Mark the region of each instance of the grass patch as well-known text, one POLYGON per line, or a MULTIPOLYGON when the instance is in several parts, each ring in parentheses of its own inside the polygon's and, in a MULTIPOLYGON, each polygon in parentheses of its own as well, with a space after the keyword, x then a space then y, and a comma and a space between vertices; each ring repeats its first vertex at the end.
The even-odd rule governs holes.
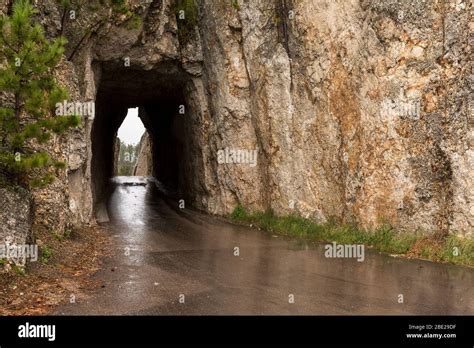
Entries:
POLYGON ((239 0, 231 0, 231 5, 235 10, 239 10, 240 8, 238 1, 239 0))
POLYGON ((23 268, 17 265, 13 264, 12 266, 12 270, 17 274, 21 276, 27 275, 26 274, 26 270, 23 268))
POLYGON ((129 19, 125 22, 125 27, 129 30, 136 30, 141 28, 142 24, 142 19, 139 15, 135 14, 132 14, 129 19))
POLYGON ((60 233, 52 230, 51 233, 54 238, 55 239, 59 241, 63 241, 65 239, 71 238, 70 237, 72 233, 72 230, 68 228, 67 228, 62 232, 64 233, 60 233))
POLYGON ((52 257, 53 253, 52 249, 46 245, 41 248, 41 253, 40 262, 44 264, 47 264, 50 258, 52 257))
POLYGON ((72 229, 66 228, 63 233, 64 238, 70 238, 70 237, 72 233, 72 229))
POLYGON ((250 223, 260 227, 267 231, 281 235, 318 241, 333 242, 344 244, 362 244, 384 253, 405 255, 411 257, 474 266, 474 241, 450 235, 443 240, 437 240, 418 233, 411 234, 399 233, 389 225, 384 225, 372 231, 361 229, 356 226, 331 222, 320 224, 304 218, 295 214, 284 216, 276 216, 273 211, 259 212, 249 212, 239 204, 230 215, 230 219, 235 222, 250 223))

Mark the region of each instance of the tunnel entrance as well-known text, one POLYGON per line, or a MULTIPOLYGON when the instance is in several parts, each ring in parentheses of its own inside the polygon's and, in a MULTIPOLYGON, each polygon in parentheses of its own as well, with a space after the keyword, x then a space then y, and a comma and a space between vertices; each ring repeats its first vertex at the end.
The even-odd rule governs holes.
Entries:
POLYGON ((192 122, 188 122, 190 115, 187 105, 184 91, 188 80, 188 75, 177 66, 171 64, 150 71, 136 70, 117 63, 104 62, 93 65, 96 72, 98 87, 96 102, 96 113, 91 132, 92 142, 92 158, 91 169, 93 198, 95 208, 107 198, 110 178, 116 175, 116 141, 118 130, 125 118, 129 109, 138 108, 138 115, 145 128, 150 140, 152 161, 152 175, 170 192, 186 192, 187 183, 192 179, 186 168, 186 162, 189 157, 191 142, 185 143, 192 126, 192 122))

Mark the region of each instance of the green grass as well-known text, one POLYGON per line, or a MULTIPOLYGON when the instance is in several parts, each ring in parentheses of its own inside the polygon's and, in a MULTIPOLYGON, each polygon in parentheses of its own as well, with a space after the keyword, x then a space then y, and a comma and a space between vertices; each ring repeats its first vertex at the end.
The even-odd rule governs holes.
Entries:
POLYGON ((238 1, 239 0, 231 0, 231 5, 235 10, 239 10, 240 8, 238 1))
POLYGON ((46 245, 41 248, 41 255, 40 262, 44 264, 47 264, 49 260, 52 256, 53 255, 53 251, 46 245))
POLYGON ((320 224, 304 218, 298 215, 277 216, 272 211, 262 212, 249 212, 239 204, 229 216, 234 222, 251 223, 267 231, 281 235, 317 241, 334 242, 345 244, 363 244, 384 253, 405 255, 439 261, 474 266, 474 240, 462 239, 451 235, 442 241, 431 239, 420 233, 399 233, 389 225, 384 225, 372 231, 357 228, 356 226, 331 222, 320 224), (454 247, 458 248, 458 256, 455 252, 454 247))
POLYGON ((428 255, 433 254, 437 259, 448 262, 467 265, 474 266, 474 240, 465 239, 461 239, 455 236, 450 235, 452 236, 448 236, 442 245, 438 250, 433 250, 429 248, 424 253, 428 255))
POLYGON ((139 16, 135 14, 131 14, 130 18, 125 22, 125 25, 128 30, 133 30, 140 29, 142 25, 142 18, 139 16))
POLYGON ((72 230, 68 228, 66 228, 63 233, 64 238, 69 238, 71 235, 72 234, 72 230))
POLYGON ((65 239, 71 238, 70 237, 72 233, 72 230, 68 228, 66 228, 63 232, 62 234, 53 230, 50 231, 50 232, 56 240, 61 241, 62 241, 65 239))
POLYGON ((26 275, 26 270, 23 268, 15 264, 12 264, 12 268, 13 272, 14 272, 19 275, 23 276, 26 275))
POLYGON ((190 40, 194 38, 195 31, 198 21, 198 8, 195 0, 175 0, 173 8, 174 12, 175 12, 178 26, 178 36, 180 41, 184 44, 188 43, 190 40))

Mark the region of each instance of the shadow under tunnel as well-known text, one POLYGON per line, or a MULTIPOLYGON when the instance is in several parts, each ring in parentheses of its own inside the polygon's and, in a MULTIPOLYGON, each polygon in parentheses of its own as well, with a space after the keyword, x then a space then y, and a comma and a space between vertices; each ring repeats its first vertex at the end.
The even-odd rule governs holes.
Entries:
MULTIPOLYGON (((186 192, 187 183, 190 179, 185 165, 189 151, 185 144, 191 130, 187 124, 185 115, 186 103, 184 92, 188 77, 180 68, 174 65, 165 66, 158 70, 137 70, 110 63, 102 63, 94 65, 98 76, 98 91, 96 101, 96 114, 92 128, 92 189, 95 208, 107 198, 110 188, 109 181, 114 175, 115 148, 114 144, 118 130, 125 118, 129 108, 139 107, 139 117, 149 134, 152 146, 153 170, 152 175, 170 192, 186 192)), ((188 142, 187 146, 193 146, 188 142)))

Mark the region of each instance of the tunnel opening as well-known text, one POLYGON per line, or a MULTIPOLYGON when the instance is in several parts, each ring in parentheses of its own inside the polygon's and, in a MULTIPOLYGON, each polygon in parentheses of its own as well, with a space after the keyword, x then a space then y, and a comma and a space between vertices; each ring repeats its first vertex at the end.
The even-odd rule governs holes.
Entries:
POLYGON ((143 124, 138 116, 138 108, 129 108, 126 116, 119 128, 116 136, 114 140, 114 176, 148 176, 152 174, 150 170, 151 166, 146 162, 151 162, 151 146, 145 146, 149 144, 149 136, 143 124), (140 172, 137 173, 138 166, 140 166, 140 172))
POLYGON ((92 180, 92 191, 95 208, 107 198, 110 191, 110 180, 117 172, 117 136, 119 128, 126 117, 129 109, 138 108, 138 116, 149 136, 152 162, 152 170, 151 175, 169 192, 176 193, 185 192, 192 175, 186 168, 192 142, 185 143, 192 129, 192 122, 186 122, 190 116, 186 105, 185 90, 188 79, 188 75, 173 63, 151 71, 137 70, 117 64, 104 62, 93 65, 96 72, 98 87, 96 99, 96 112, 91 132, 92 148, 91 174, 92 180))

